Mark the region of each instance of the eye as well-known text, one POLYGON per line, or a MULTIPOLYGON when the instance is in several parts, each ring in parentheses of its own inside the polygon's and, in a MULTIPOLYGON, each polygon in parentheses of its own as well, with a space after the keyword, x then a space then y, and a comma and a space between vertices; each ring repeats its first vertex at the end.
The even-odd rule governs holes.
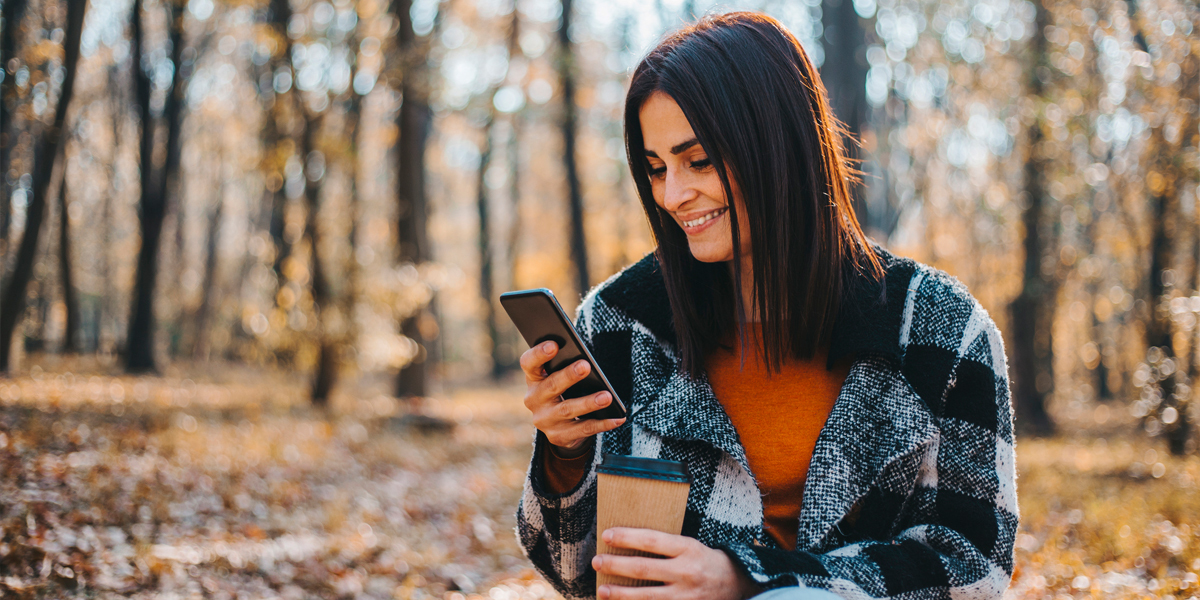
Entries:
POLYGON ((712 166, 711 160, 707 158, 691 162, 690 165, 693 169, 700 170, 706 169, 712 166))
POLYGON ((660 167, 648 167, 648 173, 651 178, 655 179, 660 178, 665 175, 667 168, 664 166, 660 167))

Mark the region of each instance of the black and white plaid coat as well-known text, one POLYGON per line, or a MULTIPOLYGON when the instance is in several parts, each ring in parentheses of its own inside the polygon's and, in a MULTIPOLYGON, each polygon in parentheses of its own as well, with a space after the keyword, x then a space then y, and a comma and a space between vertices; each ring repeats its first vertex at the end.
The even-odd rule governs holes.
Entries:
POLYGON ((765 588, 800 585, 822 588, 846 598, 1000 598, 1013 572, 1013 542, 1018 523, 1011 407, 1002 337, 986 312, 958 281, 941 271, 879 251, 886 268, 886 283, 856 286, 861 290, 841 309, 834 332, 829 361, 853 354, 853 365, 815 447, 804 490, 795 552, 782 549, 764 532, 761 495, 736 432, 707 381, 682 375, 663 279, 652 254, 590 291, 579 308, 577 327, 632 416, 624 425, 600 436, 586 476, 574 490, 562 495, 547 493, 540 467, 547 442, 539 433, 518 513, 518 536, 536 570, 568 598, 594 598, 596 576, 589 563, 595 552, 596 468, 602 452, 685 461, 693 480, 682 534, 725 551, 765 588))

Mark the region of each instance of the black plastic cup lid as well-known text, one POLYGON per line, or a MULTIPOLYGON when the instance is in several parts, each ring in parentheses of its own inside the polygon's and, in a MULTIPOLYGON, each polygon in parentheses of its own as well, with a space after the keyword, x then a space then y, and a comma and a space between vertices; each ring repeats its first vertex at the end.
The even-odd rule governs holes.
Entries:
POLYGON ((609 454, 605 453, 602 462, 597 468, 598 472, 612 475, 643 478, 685 483, 691 483, 690 476, 684 463, 676 461, 609 454))

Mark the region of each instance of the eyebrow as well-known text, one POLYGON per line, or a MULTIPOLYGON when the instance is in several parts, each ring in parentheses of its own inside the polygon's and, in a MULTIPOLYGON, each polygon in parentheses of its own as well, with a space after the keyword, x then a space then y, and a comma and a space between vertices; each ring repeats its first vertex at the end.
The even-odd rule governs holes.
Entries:
MULTIPOLYGON (((699 143, 695 137, 674 146, 670 150, 671 155, 677 155, 699 143)), ((646 156, 650 157, 659 158, 656 152, 649 150, 645 151, 646 156)))

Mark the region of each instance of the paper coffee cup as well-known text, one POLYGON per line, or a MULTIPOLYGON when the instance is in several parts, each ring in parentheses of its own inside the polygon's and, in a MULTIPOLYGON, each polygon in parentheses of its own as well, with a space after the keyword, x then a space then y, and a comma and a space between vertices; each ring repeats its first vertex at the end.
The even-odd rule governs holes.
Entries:
MULTIPOLYGON (((681 533, 690 487, 690 477, 683 462, 605 454, 602 463, 598 468, 597 527, 597 554, 658 557, 656 554, 608 546, 600 537, 605 530, 614 527, 644 528, 677 535, 681 533)), ((662 582, 633 579, 597 573, 597 586, 605 583, 632 587, 660 585, 662 582)))

